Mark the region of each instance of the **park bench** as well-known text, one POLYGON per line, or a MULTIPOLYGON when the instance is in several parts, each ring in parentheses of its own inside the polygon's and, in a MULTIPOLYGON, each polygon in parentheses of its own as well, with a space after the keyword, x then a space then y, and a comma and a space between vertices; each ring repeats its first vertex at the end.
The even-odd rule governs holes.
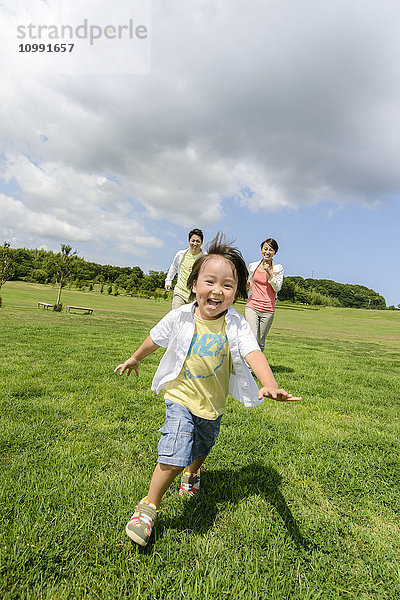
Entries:
POLYGON ((38 308, 40 307, 47 308, 45 309, 53 308, 53 304, 51 304, 43 302, 38 302, 37 306, 38 308))
POLYGON ((70 310, 79 310, 84 311, 89 314, 93 313, 93 309, 91 308, 82 307, 74 306, 69 306, 69 305, 65 307, 66 312, 70 312, 70 310))

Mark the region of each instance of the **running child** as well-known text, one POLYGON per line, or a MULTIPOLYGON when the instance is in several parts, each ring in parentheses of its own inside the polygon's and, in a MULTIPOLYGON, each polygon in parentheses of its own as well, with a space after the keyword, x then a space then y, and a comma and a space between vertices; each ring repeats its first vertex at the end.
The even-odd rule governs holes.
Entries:
POLYGON ((195 301, 171 311, 151 330, 149 336, 129 359, 115 368, 115 373, 130 375, 133 369, 137 376, 140 362, 160 347, 167 348, 153 379, 151 390, 164 390, 166 416, 158 449, 158 463, 155 468, 147 495, 140 500, 126 527, 126 534, 139 545, 147 546, 163 495, 177 476, 183 472, 179 494, 190 498, 195 497, 200 488, 200 468, 210 452, 217 439, 228 393, 248 407, 261 404, 265 396, 280 401, 300 401, 301 397, 295 397, 279 387, 264 355, 261 351, 247 321, 235 311, 231 304, 238 298, 246 299, 247 268, 239 250, 226 243, 222 235, 211 241, 208 253, 195 262, 187 283, 195 301), (262 385, 261 389, 256 385, 249 366, 262 385))

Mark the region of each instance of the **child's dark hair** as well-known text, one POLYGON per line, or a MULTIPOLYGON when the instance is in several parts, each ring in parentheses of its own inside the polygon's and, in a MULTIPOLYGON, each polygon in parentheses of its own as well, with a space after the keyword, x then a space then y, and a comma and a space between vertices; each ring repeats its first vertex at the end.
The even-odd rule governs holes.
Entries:
POLYGON ((237 281, 237 287, 235 301, 239 298, 247 300, 247 287, 248 271, 246 265, 241 253, 237 248, 232 246, 232 242, 227 242, 223 233, 219 232, 216 236, 210 243, 207 249, 207 253, 195 261, 191 272, 187 281, 187 286, 190 291, 190 295, 189 300, 194 300, 196 296, 192 290, 193 284, 198 278, 201 269, 207 260, 214 256, 220 256, 232 263, 237 281))

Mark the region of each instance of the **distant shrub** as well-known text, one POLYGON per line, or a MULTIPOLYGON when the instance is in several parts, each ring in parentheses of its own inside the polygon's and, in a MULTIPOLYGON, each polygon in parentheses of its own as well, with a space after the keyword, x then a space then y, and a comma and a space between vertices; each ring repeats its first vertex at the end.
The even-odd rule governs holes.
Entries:
POLYGON ((86 287, 86 283, 84 280, 80 279, 76 279, 75 282, 75 287, 80 291, 85 291, 86 287))
POLYGON ((53 305, 53 311, 57 312, 61 312, 63 307, 63 305, 60 301, 60 303, 57 303, 53 305))
POLYGON ((331 306, 340 307, 340 301, 336 298, 327 296, 318 292, 314 290, 310 290, 307 295, 309 304, 314 305, 331 306))
POLYGON ((43 269, 33 269, 30 276, 31 280, 35 282, 43 284, 47 282, 49 276, 47 271, 43 269))

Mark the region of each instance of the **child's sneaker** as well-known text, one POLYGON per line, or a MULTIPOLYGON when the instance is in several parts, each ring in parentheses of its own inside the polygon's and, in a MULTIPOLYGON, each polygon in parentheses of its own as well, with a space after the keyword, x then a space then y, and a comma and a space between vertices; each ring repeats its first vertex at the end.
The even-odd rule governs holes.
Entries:
POLYGON ((190 498, 194 498, 198 495, 200 488, 200 475, 201 469, 199 468, 196 474, 188 473, 190 472, 184 472, 181 479, 181 484, 179 492, 179 495, 190 498))
POLYGON ((158 514, 155 504, 148 503, 147 498, 143 498, 135 508, 134 514, 128 522, 126 526, 126 533, 130 539, 142 546, 146 546, 150 538, 154 524, 158 514))

